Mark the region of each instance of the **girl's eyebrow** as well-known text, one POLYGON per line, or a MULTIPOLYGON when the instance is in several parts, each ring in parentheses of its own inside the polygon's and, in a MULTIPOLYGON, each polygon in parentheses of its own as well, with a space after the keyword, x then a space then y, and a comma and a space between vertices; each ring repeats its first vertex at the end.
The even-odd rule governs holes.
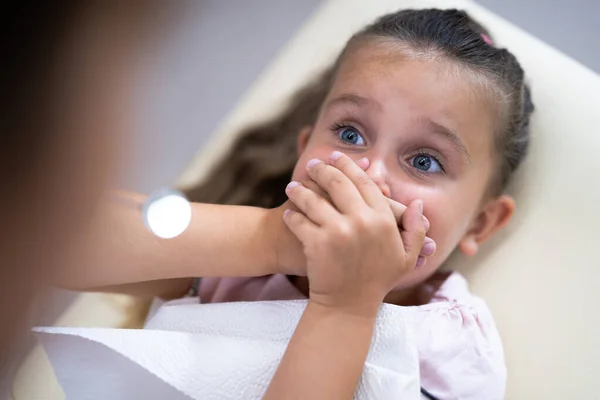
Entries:
POLYGON ((358 107, 367 106, 377 109, 381 109, 381 105, 377 102, 375 100, 351 93, 345 93, 347 94, 342 94, 331 100, 327 102, 325 108, 329 109, 334 106, 347 104, 358 107))
POLYGON ((420 118, 418 122, 422 124, 426 127, 427 131, 444 137, 447 140, 451 142, 455 149, 464 155, 469 163, 471 162, 471 157, 462 141, 458 135, 450 129, 445 126, 438 123, 429 118, 420 118))

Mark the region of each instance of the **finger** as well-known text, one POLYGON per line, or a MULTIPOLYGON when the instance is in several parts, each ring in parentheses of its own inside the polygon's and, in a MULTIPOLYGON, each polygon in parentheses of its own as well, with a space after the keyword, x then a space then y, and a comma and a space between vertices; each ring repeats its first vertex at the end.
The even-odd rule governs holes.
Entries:
MULTIPOLYGON (((419 256, 417 260, 417 266, 421 266, 425 264, 426 258, 434 254, 436 250, 436 244, 434 240, 428 237, 425 237, 423 246, 421 249, 419 256)), ((394 216, 400 227, 402 222, 402 217, 407 208, 407 207, 402 204, 391 199, 388 199, 393 212, 394 216)), ((424 227, 426 232, 429 230, 430 224, 428 219, 423 215, 424 227)))
MULTIPOLYGON (((326 200, 331 203, 331 199, 327 193, 315 182, 309 179, 310 180, 304 180, 300 182, 302 185, 318 194, 326 200)), ((392 209, 397 220, 400 221, 402 214, 406 208, 406 206, 391 199, 389 199, 392 209)), ((370 163, 368 158, 365 157, 360 159, 356 162, 359 167, 364 170, 368 169, 370 163)))
MULTIPOLYGON (((387 200, 391 208, 395 218, 400 227, 402 223, 402 217, 407 208, 404 204, 398 202, 390 198, 387 199, 387 200)), ((427 217, 423 216, 425 228, 425 232, 429 231, 430 223, 427 217)))
POLYGON ((405 205, 398 202, 390 198, 386 198, 389 204, 393 214, 399 226, 400 224, 401 226, 402 217, 407 208, 405 205))
MULTIPOLYGON (((360 193, 354 183, 340 170, 333 166, 326 164, 320 160, 314 159, 307 162, 307 168, 310 178, 319 185, 322 190, 326 192, 334 206, 343 214, 355 213, 359 210, 364 209, 366 204, 360 193)), ((360 169, 353 161, 355 168, 360 169)))
POLYGON ((309 179, 308 180, 304 180, 300 182, 303 186, 319 195, 330 203, 331 203, 331 200, 328 194, 315 182, 309 179))
POLYGON ((423 205, 422 200, 414 200, 403 214, 402 224, 404 229, 401 231, 401 235, 407 256, 407 261, 410 266, 415 266, 419 255, 423 247, 426 234, 424 220, 422 215, 423 205))
MULTIPOLYGON (((393 214, 400 227, 401 224, 402 216, 407 207, 403 204, 396 201, 390 198, 386 198, 389 204, 393 214)), ((317 184, 311 180, 306 181, 301 182, 304 186, 318 194, 326 200, 332 203, 332 201, 328 194, 317 184)), ((370 162, 368 158, 364 157, 366 158, 359 159, 356 163, 361 169, 366 170, 369 166, 370 162)), ((424 216, 425 224, 425 228, 428 232, 430 225, 429 220, 424 216)))
POLYGON ((436 249, 436 244, 434 240, 428 237, 424 238, 424 243, 419 255, 419 257, 429 257, 433 255, 435 253, 436 249))
MULTIPOLYGON (((390 198, 388 198, 393 214, 399 225, 401 224, 401 219, 403 214, 407 207, 403 204, 396 201, 390 198)), ((370 165, 370 160, 366 157, 356 160, 356 164, 364 171, 368 169, 370 165)), ((301 182, 308 187, 320 194, 324 196, 324 191, 315 189, 318 186, 311 186, 306 182, 301 182)), ((427 217, 423 216, 425 224, 425 230, 428 231, 430 227, 430 223, 427 217)))
MULTIPOLYGON (((405 210, 406 210, 406 206, 388 197, 388 201, 392 210, 393 214, 399 225, 400 225, 402 216, 405 210)), ((364 172, 368 169, 370 165, 370 160, 365 157, 356 161, 356 163, 364 172)), ((430 229, 429 228, 429 221, 424 217, 426 220, 426 230, 430 229)))
POLYGON ((339 151, 334 151, 330 157, 332 165, 334 166, 344 173, 357 188, 365 202, 372 207, 378 209, 382 209, 387 206, 385 200, 385 196, 382 196, 382 190, 352 159, 339 151))
POLYGON ((283 220, 286 225, 295 236, 296 236, 298 240, 304 244, 307 240, 313 236, 318 228, 315 224, 310 221, 307 217, 300 212, 295 211, 288 209, 286 209, 283 214, 283 220))
MULTIPOLYGON (((407 208, 404 204, 398 202, 388 197, 388 201, 393 214, 399 226, 402 227, 402 216, 407 208)), ((303 186, 317 194, 327 201, 331 203, 331 199, 326 192, 321 189, 314 181, 310 180, 306 180, 301 182, 300 182, 303 186)), ((428 231, 430 226, 429 220, 423 215, 425 226, 425 230, 428 231)), ((427 243, 428 239, 432 241, 430 238, 425 238, 427 243)), ((367 160, 366 158, 361 160, 367 160)))
POLYGON ((362 158, 355 162, 363 171, 365 171, 369 168, 370 164, 370 163, 369 159, 365 157, 366 158, 362 158))
POLYGON ((308 218, 315 224, 320 226, 329 221, 336 218, 339 215, 330 203, 314 191, 307 188, 298 182, 289 182, 286 188, 286 193, 291 202, 308 218))

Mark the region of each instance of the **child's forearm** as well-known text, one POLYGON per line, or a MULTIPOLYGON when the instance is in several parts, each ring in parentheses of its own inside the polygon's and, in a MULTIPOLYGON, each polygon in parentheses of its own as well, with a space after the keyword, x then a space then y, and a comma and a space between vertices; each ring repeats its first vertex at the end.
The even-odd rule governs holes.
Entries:
POLYGON ((160 298, 164 300, 169 300, 181 298, 188 294, 194 283, 194 278, 178 278, 174 279, 168 279, 140 282, 110 286, 100 287, 88 289, 100 292, 116 293, 129 295, 145 299, 149 299, 160 298))
POLYGON ((86 235, 69 269, 55 279, 57 284, 70 289, 85 290, 146 281, 180 278, 210 276, 258 276, 274 272, 274 256, 265 237, 264 228, 268 210, 258 208, 199 204, 192 204, 192 222, 184 233, 174 239, 160 239, 148 231, 143 223, 140 210, 145 196, 132 193, 121 193, 119 200, 106 202, 94 220, 90 233, 86 235))
POLYGON ((342 310, 323 306, 310 300, 266 393, 263 399, 352 399, 359 381, 370 346, 376 319, 376 310, 371 317, 352 315, 342 310))

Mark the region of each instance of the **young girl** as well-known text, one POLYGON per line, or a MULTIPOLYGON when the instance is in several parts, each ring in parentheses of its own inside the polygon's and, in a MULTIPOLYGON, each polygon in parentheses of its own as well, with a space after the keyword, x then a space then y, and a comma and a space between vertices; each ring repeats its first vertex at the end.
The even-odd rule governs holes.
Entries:
MULTIPOLYGON (((194 205, 205 219, 194 221, 188 232, 168 243, 149 240, 140 246, 141 235, 135 230, 136 247, 131 245, 135 231, 109 229, 113 246, 127 244, 128 257, 115 264, 103 259, 111 268, 91 268, 66 274, 60 283, 73 288, 99 288, 167 297, 178 297, 190 288, 192 276, 204 276, 197 288, 202 302, 277 300, 310 298, 309 307, 342 309, 354 318, 373 320, 380 301, 415 307, 423 392, 441 399, 503 399, 506 377, 502 346, 490 313, 482 300, 470 294, 464 279, 456 273, 438 271, 456 247, 469 256, 511 219, 515 202, 502 192, 527 151, 529 139, 529 118, 533 108, 522 70, 512 53, 494 46, 487 31, 460 10, 406 10, 383 17, 353 37, 331 69, 299 93, 290 108, 278 118, 243 134, 206 183, 187 191, 194 202, 266 207, 272 209, 233 207, 224 212, 220 206, 194 205), (384 285, 368 271, 384 271, 388 264, 395 272, 384 285), (409 206, 401 217, 390 212, 390 200, 409 206), (349 277, 337 283, 332 277, 349 277)), ((302 349, 328 350, 320 344, 326 333, 303 345, 324 323, 316 324, 305 314, 266 396, 278 397, 287 390, 301 394, 310 367, 325 374, 332 363, 317 364, 302 349)), ((369 327, 344 320, 349 332, 355 327, 364 340, 346 346, 355 363, 336 363, 355 385, 370 341, 369 327)), ((131 215, 113 214, 115 223, 132 226, 131 215)))
MULTIPOLYGON (((407 10, 385 16, 353 37, 335 64, 320 80, 301 91, 288 111, 270 123, 249 131, 238 140, 231 153, 206 183, 188 191, 192 200, 273 207, 284 201, 284 191, 305 216, 292 223, 289 215, 286 222, 303 243, 308 254, 312 230, 330 217, 331 210, 314 213, 318 200, 295 182, 307 179, 306 163, 313 159, 326 160, 332 151, 339 150, 356 159, 367 157, 371 163, 366 172, 387 196, 406 205, 419 198, 424 201, 424 214, 432 224, 428 234, 437 243, 437 250, 424 266, 403 276, 384 300, 393 304, 417 306, 420 362, 422 386, 437 398, 503 398, 506 376, 501 343, 489 311, 482 300, 470 294, 464 279, 456 273, 437 272, 455 247, 468 255, 476 254, 479 246, 509 221, 515 207, 512 198, 502 193, 511 175, 524 158, 529 142, 529 118, 533 109, 523 71, 512 53, 493 45, 488 32, 463 12, 454 10, 407 10), (308 224, 311 228, 304 233, 295 224, 308 224)), ((272 276, 249 279, 202 279, 199 289, 202 302, 292 299, 304 298, 313 292, 305 277, 272 276)))

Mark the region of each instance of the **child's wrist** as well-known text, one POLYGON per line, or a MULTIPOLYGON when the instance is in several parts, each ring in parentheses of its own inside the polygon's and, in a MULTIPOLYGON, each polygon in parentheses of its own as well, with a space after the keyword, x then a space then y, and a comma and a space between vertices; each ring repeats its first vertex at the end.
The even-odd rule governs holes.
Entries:
POLYGON ((268 274, 274 274, 281 273, 281 267, 279 264, 276 245, 277 241, 277 233, 275 228, 277 225, 277 218, 281 218, 281 213, 278 208, 273 209, 264 209, 261 225, 261 231, 259 237, 259 252, 265 267, 268 274))
POLYGON ((309 301, 309 305, 312 305, 312 308, 316 308, 322 312, 345 316, 358 319, 371 320, 375 320, 377 316, 384 298, 372 297, 365 301, 361 301, 357 298, 356 301, 337 301, 327 296, 310 294, 309 301))

